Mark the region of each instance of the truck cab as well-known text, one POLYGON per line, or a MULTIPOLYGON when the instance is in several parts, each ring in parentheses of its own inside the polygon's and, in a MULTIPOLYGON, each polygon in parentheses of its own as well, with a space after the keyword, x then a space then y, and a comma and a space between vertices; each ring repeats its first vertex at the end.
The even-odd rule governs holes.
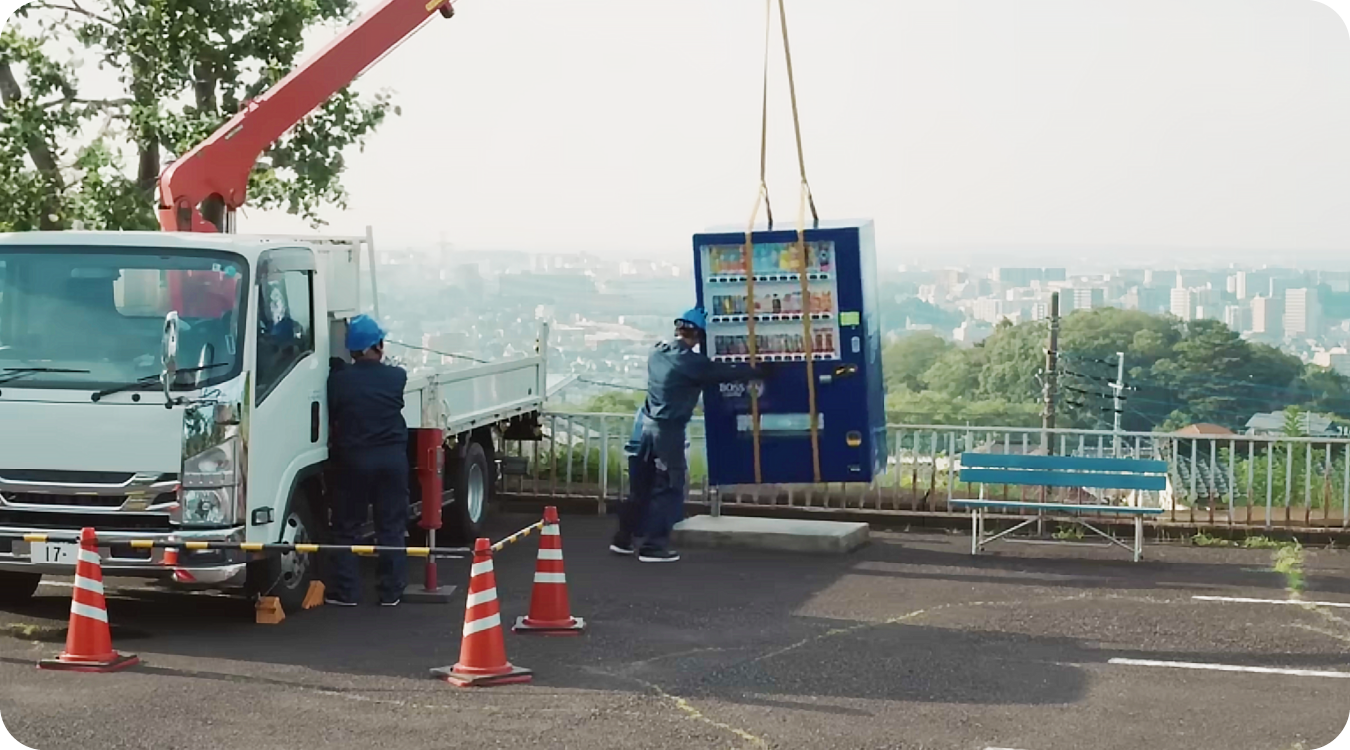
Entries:
MULTIPOLYGON (((234 589, 279 596, 288 607, 299 603, 318 561, 309 555, 178 549, 168 562, 165 549, 135 549, 117 540, 264 542, 317 542, 327 527, 324 475, 328 454, 327 382, 331 358, 349 359, 342 346, 346 322, 360 311, 360 239, 327 241, 197 233, 129 232, 37 232, 0 235, 0 601, 31 597, 43 574, 72 574, 76 545, 68 542, 24 542, 19 534, 75 534, 83 526, 97 529, 105 576, 148 576, 186 586, 234 589)), ((406 399, 408 427, 442 430, 448 458, 470 453, 492 458, 492 430, 536 413, 542 405, 542 389, 497 410, 458 433, 451 422, 455 405, 417 393, 406 399)), ((416 387, 436 393, 436 378, 422 377, 416 387)), ((545 376, 541 364, 528 374, 541 385, 545 376)))

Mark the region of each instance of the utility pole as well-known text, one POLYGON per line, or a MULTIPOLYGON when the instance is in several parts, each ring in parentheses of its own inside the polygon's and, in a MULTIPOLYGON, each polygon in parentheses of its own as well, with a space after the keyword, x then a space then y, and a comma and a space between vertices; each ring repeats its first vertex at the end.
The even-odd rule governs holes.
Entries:
POLYGON ((1043 432, 1043 443, 1047 455, 1053 455, 1055 451, 1053 431, 1055 427, 1055 414, 1057 394, 1057 372, 1059 317, 1059 292, 1054 292, 1051 296, 1049 320, 1050 320, 1049 337, 1046 355, 1044 393, 1043 432))
POLYGON ((1125 388, 1124 377, 1124 352, 1117 352, 1117 375, 1115 381, 1111 383, 1113 394, 1114 453, 1116 457, 1120 457, 1122 445, 1121 439, 1123 408, 1122 394, 1125 388))

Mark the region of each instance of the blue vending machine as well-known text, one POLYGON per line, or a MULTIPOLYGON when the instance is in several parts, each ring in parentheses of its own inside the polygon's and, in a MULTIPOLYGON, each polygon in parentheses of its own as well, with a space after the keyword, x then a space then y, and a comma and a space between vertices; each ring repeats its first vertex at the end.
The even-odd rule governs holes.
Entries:
POLYGON ((698 304, 708 313, 707 352, 716 361, 749 363, 752 327, 757 361, 769 363, 770 372, 758 394, 759 426, 755 430, 749 386, 733 383, 710 387, 704 393, 709 482, 715 486, 756 483, 755 442, 759 443, 760 483, 868 482, 885 471, 887 450, 873 223, 869 221, 826 223, 805 232, 807 284, 802 283, 797 230, 755 231, 747 263, 745 231, 716 231, 693 236, 698 304), (817 418, 813 449, 810 401, 813 382, 817 418))

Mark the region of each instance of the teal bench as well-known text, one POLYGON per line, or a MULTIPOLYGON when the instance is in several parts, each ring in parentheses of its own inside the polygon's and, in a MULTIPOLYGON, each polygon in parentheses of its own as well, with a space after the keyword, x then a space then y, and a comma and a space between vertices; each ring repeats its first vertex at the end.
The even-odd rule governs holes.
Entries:
POLYGON ((1133 552, 1134 562, 1141 561, 1143 551, 1143 517, 1162 515, 1164 509, 1122 506, 994 500, 984 499, 984 485, 1007 485, 1150 491, 1161 491, 1167 487, 1167 463, 1160 460, 976 453, 967 452, 960 455, 960 482, 980 485, 980 499, 951 499, 951 506, 971 509, 972 516, 972 555, 978 554, 986 546, 1046 517, 1078 524, 1115 544, 1133 552), (1134 544, 1132 548, 1084 520, 1080 515, 1086 513, 1133 516, 1135 529, 1134 544), (986 536, 984 528, 985 511, 998 509, 1035 510, 1036 516, 994 535, 986 536))

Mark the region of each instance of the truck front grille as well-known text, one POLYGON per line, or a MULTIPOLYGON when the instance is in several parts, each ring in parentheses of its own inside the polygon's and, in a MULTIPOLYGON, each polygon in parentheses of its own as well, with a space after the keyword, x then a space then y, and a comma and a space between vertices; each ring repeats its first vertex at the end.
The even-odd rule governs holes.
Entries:
MULTIPOLYGON (((37 483, 79 485, 103 485, 115 487, 127 484, 137 475, 133 472, 81 471, 59 470, 7 469, 0 467, 0 480, 15 483, 37 483)), ((176 481, 179 476, 175 473, 163 473, 154 481, 159 482, 176 481)))
POLYGON ((57 530, 68 530, 89 527, 101 531, 172 531, 173 527, 167 513, 95 513, 24 510, 0 508, 0 526, 57 530))
POLYGON ((0 493, 0 498, 10 505, 26 505, 80 507, 112 509, 120 508, 127 498, 127 495, 85 495, 47 494, 19 492, 0 493))

